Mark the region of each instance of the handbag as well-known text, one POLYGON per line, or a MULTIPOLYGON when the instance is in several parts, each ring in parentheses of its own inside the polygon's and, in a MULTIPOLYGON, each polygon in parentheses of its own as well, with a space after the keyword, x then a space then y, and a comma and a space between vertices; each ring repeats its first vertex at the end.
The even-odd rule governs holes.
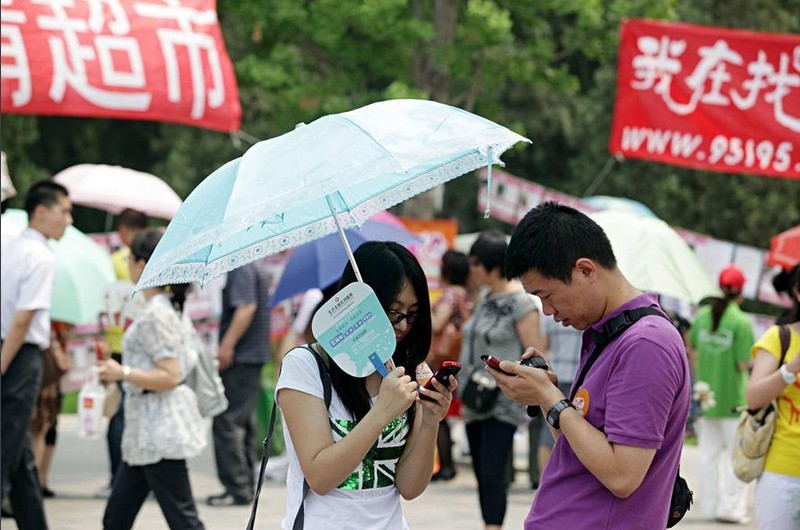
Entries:
MULTIPOLYGON (((734 473, 739 479, 745 482, 749 482, 759 477, 763 472, 768 451, 775 429, 777 418, 777 404, 775 400, 764 407, 754 410, 742 410, 739 420, 732 449, 732 461, 734 473)), ((788 326, 780 326, 779 331, 781 350, 780 360, 778 366, 782 366, 789 344, 790 338, 788 326)))
POLYGON ((470 409, 478 413, 487 413, 492 410, 499 396, 500 390, 492 376, 486 372, 483 366, 476 366, 470 373, 465 386, 461 394, 461 399, 464 405, 470 409))

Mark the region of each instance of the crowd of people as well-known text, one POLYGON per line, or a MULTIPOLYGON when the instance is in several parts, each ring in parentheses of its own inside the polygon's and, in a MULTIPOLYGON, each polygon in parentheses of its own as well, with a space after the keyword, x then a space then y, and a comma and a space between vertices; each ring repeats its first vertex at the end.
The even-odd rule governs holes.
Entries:
MULTIPOLYGON (((354 260, 386 314, 397 342, 385 374, 354 377, 341 368, 311 331, 311 315, 335 293, 358 280, 355 268, 348 262, 337 284, 308 295, 285 352, 270 351, 270 274, 256 261, 229 272, 222 294, 222 312, 216 356, 229 407, 212 420, 213 451, 222 492, 205 500, 212 508, 253 503, 257 449, 254 415, 266 362, 282 359, 274 397, 281 410, 288 466, 286 511, 281 528, 329 528, 333 518, 344 528, 407 528, 400 501, 420 496, 431 481, 449 481, 457 475, 453 422, 463 422, 468 453, 477 486, 476 501, 486 530, 503 527, 510 484, 515 480, 513 439, 520 428, 529 434, 529 485, 536 491, 524 528, 662 528, 670 516, 669 494, 675 485, 695 387, 702 386, 696 430, 702 469, 696 504, 704 519, 738 523, 747 521, 746 485, 735 476, 729 460, 740 411, 777 403, 776 431, 755 490, 755 512, 759 529, 797 529, 800 524, 800 413, 800 264, 782 274, 778 288, 792 299, 792 307, 758 339, 741 307, 746 277, 734 264, 723 269, 718 278, 722 296, 699 308, 683 335, 662 310, 657 294, 639 292, 619 269, 609 238, 592 219, 572 208, 547 201, 532 209, 517 225, 510 240, 498 231, 482 232, 466 254, 451 250, 441 257, 441 291, 432 303, 425 272, 414 254, 395 242, 365 242, 354 251, 354 260), (426 361, 433 371, 453 360, 462 365, 458 375, 420 387, 417 366, 426 361), (527 365, 537 356, 547 361, 545 370, 527 365), (489 389, 479 399, 473 394, 478 380, 489 389), (484 357, 491 356, 500 364, 486 367, 484 357)), ((138 307, 116 307, 110 289, 102 319, 105 343, 98 371, 102 380, 121 394, 120 406, 110 412, 107 440, 111 467, 102 527, 112 529, 131 528, 144 501, 152 492, 170 528, 203 528, 192 491, 187 461, 207 447, 207 427, 186 377, 198 363, 198 333, 184 308, 190 284, 173 284, 143 290, 138 307)), ((70 329, 48 317, 56 264, 46 239, 59 239, 72 221, 68 190, 49 180, 32 184, 25 198, 29 227, 2 251, 2 493, 20 529, 47 529, 43 498, 54 495, 48 481, 60 404, 59 378, 70 366, 65 342, 70 329)), ((130 210, 119 217, 118 230, 123 245, 114 262, 126 302, 162 235, 143 214, 130 210)))

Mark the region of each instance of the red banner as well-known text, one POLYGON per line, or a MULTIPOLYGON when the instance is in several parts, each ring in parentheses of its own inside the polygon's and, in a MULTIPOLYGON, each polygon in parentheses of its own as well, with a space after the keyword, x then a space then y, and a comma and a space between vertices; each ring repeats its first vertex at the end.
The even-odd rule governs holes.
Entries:
POLYGON ((796 179, 800 177, 800 36, 762 33, 641 20, 630 20, 622 24, 618 64, 617 94, 609 149, 614 154, 715 171, 757 174, 796 179))
POLYGON ((233 68, 225 48, 217 18, 215 0, 0 0, 0 37, 2 64, 0 71, 1 108, 3 113, 105 117, 176 122, 224 131, 239 130, 241 110, 233 68))

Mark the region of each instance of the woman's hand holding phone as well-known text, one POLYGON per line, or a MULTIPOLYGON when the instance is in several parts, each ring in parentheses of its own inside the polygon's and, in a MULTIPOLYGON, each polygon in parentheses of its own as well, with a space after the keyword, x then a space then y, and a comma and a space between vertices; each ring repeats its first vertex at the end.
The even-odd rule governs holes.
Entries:
MULTIPOLYGON (((461 368, 460 363, 453 361, 444 361, 434 375, 427 382, 423 387, 426 390, 435 392, 439 392, 433 384, 434 378, 446 388, 452 391, 458 386, 456 381, 454 388, 450 388, 451 383, 450 376, 456 377, 461 368)), ((429 401, 433 401, 433 399, 420 391, 420 398, 429 401)))

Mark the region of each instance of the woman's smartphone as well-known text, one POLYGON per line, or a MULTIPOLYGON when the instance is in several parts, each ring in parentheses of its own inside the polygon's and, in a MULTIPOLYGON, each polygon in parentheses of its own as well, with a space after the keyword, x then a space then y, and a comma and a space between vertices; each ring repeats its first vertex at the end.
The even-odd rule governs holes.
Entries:
MULTIPOLYGON (((437 391, 437 389, 433 386, 432 382, 434 378, 436 379, 445 386, 449 388, 449 376, 451 375, 456 376, 461 368, 460 363, 453 361, 444 361, 430 380, 425 384, 424 388, 428 390, 437 391)), ((420 398, 433 401, 433 399, 420 393, 420 398)))
POLYGON ((480 357, 483 362, 492 368, 498 371, 503 374, 508 375, 515 375, 501 369, 499 365, 500 365, 500 360, 492 356, 488 355, 481 355, 480 357))

